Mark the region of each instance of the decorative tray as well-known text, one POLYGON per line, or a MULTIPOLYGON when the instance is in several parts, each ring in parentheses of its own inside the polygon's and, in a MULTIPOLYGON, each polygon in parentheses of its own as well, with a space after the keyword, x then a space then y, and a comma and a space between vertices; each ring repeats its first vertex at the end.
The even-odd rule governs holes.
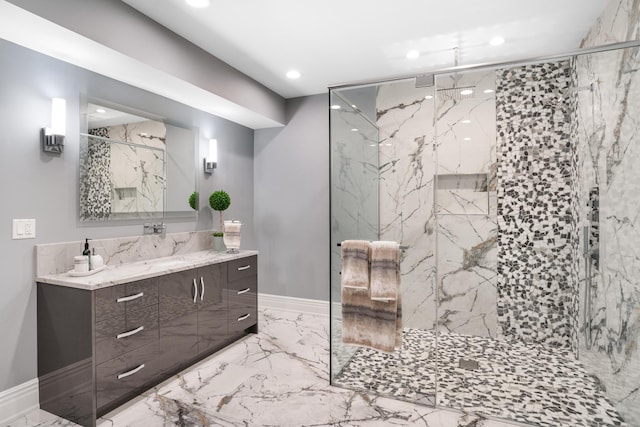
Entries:
POLYGON ((73 270, 68 271, 68 274, 75 277, 88 276, 99 272, 103 270, 108 266, 104 265, 100 267, 86 272, 77 272, 73 270))

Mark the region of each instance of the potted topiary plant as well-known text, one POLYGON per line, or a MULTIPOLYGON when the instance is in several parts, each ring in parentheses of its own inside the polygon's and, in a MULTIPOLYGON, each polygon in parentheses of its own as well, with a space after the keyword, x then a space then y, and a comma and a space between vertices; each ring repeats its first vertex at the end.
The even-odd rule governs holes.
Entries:
POLYGON ((198 210, 199 204, 199 193, 197 192, 193 192, 189 197, 188 202, 190 207, 194 210, 198 210))
POLYGON ((222 237, 223 237, 223 211, 227 209, 230 205, 230 196, 224 190, 219 190, 212 193, 209 198, 209 204, 212 209, 219 212, 220 227, 218 231, 213 231, 214 243, 214 247, 218 250, 226 250, 222 237))

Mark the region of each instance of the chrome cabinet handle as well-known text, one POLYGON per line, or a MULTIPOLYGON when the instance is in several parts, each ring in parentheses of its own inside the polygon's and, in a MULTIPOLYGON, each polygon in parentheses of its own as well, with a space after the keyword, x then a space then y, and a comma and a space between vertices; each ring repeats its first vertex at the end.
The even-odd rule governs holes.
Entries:
POLYGON ((142 364, 137 367, 127 372, 117 375, 117 379, 121 379, 127 377, 136 373, 143 369, 145 366, 145 364, 142 364))
POLYGON ((118 339, 126 338, 130 336, 134 335, 144 330, 144 326, 140 326, 140 327, 130 331, 118 334, 116 337, 118 339))
POLYGON ((117 303, 131 301, 140 298, 144 296, 144 292, 140 292, 140 293, 133 295, 128 296, 119 298, 117 299, 117 303))
POLYGON ((251 265, 245 265, 247 266, 238 267, 237 270, 239 271, 243 271, 249 269, 250 269, 251 265))
POLYGON ((200 300, 202 301, 204 297, 205 290, 204 283, 202 275, 200 278, 201 288, 201 293, 200 300))
POLYGON ((196 280, 194 277, 193 282, 194 292, 193 303, 196 303, 197 301, 198 294, 198 290, 196 282, 196 280))
POLYGON ((251 288, 247 288, 239 291, 237 291, 237 295, 240 295, 248 292, 252 289, 251 288))
POLYGON ((244 320, 250 317, 250 313, 248 313, 244 315, 237 318, 238 323, 239 322, 244 320))

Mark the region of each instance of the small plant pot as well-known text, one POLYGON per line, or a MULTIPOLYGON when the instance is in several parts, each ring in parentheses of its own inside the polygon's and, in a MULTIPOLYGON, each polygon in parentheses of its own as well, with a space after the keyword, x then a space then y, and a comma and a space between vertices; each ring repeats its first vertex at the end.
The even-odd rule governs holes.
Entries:
POLYGON ((213 250, 216 251, 226 251, 226 246, 224 242, 223 236, 213 236, 213 250))

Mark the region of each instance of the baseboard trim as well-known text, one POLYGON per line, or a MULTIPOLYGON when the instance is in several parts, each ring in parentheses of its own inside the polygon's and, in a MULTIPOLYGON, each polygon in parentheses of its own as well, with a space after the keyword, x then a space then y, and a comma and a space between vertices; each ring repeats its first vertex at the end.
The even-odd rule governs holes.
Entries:
POLYGON ((0 392, 0 425, 4 425, 14 421, 30 412, 39 408, 39 398, 38 379, 36 378, 4 391, 0 392))
POLYGON ((325 316, 329 317, 329 302, 323 300, 309 299, 260 293, 258 295, 258 307, 262 307, 270 309, 293 312, 325 316))

